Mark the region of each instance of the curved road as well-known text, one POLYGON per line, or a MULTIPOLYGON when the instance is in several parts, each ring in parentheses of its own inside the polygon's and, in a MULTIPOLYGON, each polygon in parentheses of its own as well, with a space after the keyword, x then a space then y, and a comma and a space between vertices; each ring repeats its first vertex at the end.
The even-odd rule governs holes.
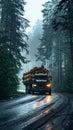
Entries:
MULTIPOLYGON (((46 109, 45 113, 47 113, 47 111, 50 112, 51 110, 51 106, 52 108, 53 109, 59 107, 63 102, 64 99, 60 96, 56 94, 52 94, 51 96, 47 96, 39 95, 35 96, 29 95, 21 98, 9 100, 9 101, 0 102, 0 130, 22 130, 24 127, 25 126, 29 124, 28 120, 29 122, 29 120, 33 121, 33 119, 34 115, 37 115, 38 112, 41 112, 41 116, 42 115, 42 111, 46 108, 49 108, 47 109, 46 109)), ((39 118, 36 116, 37 117, 34 120, 39 118)), ((29 127, 28 130, 30 130, 29 127)))

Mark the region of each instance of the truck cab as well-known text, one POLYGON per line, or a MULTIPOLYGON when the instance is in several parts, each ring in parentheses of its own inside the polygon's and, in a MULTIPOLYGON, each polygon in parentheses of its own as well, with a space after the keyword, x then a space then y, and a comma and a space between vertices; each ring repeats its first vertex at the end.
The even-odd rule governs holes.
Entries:
POLYGON ((42 67, 34 67, 34 68, 27 72, 23 74, 23 78, 21 79, 23 79, 23 83, 26 87, 26 93, 30 94, 31 92, 32 94, 36 93, 41 94, 39 93, 44 94, 49 93, 51 96, 51 85, 50 80, 51 82, 51 77, 48 70, 46 68, 42 67))
POLYGON ((51 95, 51 84, 49 78, 50 77, 46 74, 38 73, 40 74, 36 74, 33 76, 32 87, 32 94, 37 93, 45 94, 48 93, 51 95))

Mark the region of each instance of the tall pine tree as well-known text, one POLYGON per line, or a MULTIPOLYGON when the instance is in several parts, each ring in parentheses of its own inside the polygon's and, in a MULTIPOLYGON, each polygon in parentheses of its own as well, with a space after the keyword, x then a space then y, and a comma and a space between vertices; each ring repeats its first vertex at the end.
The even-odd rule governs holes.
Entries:
POLYGON ((24 7, 26 3, 22 0, 21 1, 17 0, 1 0, 1 12, 0 29, 0 61, 0 86, 1 98, 12 95, 14 93, 15 93, 19 84, 18 76, 17 75, 21 66, 21 62, 24 62, 25 58, 22 53, 23 50, 28 52, 27 48, 28 46, 25 39, 27 39, 28 38, 25 32, 25 31, 29 24, 29 22, 28 20, 24 18, 24 7))

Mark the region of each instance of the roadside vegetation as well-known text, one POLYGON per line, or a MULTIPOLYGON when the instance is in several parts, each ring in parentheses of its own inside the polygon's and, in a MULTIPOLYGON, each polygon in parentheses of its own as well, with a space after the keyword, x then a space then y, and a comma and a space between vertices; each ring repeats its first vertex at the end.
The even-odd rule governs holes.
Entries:
POLYGON ((43 5, 43 11, 42 9, 43 17, 43 23, 42 27, 43 29, 43 33, 41 39, 40 38, 41 43, 38 48, 36 56, 36 60, 39 61, 40 59, 42 63, 48 67, 48 69, 50 69, 52 77, 52 87, 53 91, 58 92, 68 92, 73 93, 73 1, 71 0, 53 0, 51 1, 52 2, 48 1, 43 5))
MULTIPOLYGON (((51 70, 50 71, 52 76, 52 90, 55 92, 66 92, 73 93, 73 1, 71 0, 55 0, 49 1, 47 0, 47 2, 43 4, 43 8, 42 12, 43 16, 43 22, 42 26, 43 32, 40 40, 41 42, 37 50, 36 58, 36 62, 40 60, 44 65, 47 65, 47 68, 51 70)), ((0 99, 8 97, 17 93, 17 89, 19 85, 19 81, 18 74, 21 69, 21 64, 26 62, 26 58, 25 54, 27 53, 28 54, 29 53, 27 40, 28 42, 28 37, 26 33, 26 28, 29 27, 29 22, 30 21, 25 18, 24 19, 25 11, 25 7, 27 0, 26 1, 26 2, 22 0, 21 1, 17 0, 0 0, 0 99)))
POLYGON ((3 98, 9 97, 14 94, 15 94, 17 89, 19 85, 19 83, 18 74, 21 68, 21 63, 25 61, 26 58, 23 54, 22 56, 22 51, 29 53, 28 52, 28 45, 26 41, 27 41, 28 37, 25 32, 26 28, 29 26, 29 22, 28 20, 24 18, 24 12, 25 12, 24 8, 26 3, 21 0, 22 1, 16 0, 0 0, 0 96, 1 100, 3 98))

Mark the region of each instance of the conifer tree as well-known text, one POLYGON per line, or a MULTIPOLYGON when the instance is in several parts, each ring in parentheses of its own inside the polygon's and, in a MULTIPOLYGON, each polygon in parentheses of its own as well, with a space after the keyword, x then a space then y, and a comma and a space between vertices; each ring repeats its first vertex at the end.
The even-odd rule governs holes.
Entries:
POLYGON ((52 26, 50 24, 51 17, 50 12, 51 14, 52 8, 51 10, 52 4, 50 2, 46 2, 43 6, 45 8, 42 10, 43 16, 43 32, 41 40, 40 38, 41 42, 41 43, 39 47, 38 48, 38 52, 36 56, 37 58, 37 60, 41 60, 45 65, 48 60, 49 60, 52 53, 52 37, 53 39, 52 34, 53 34, 52 30, 52 26))
POLYGON ((22 52, 23 50, 28 52, 28 46, 26 40, 28 38, 25 32, 25 31, 29 24, 28 25, 29 21, 28 20, 24 18, 24 10, 25 2, 22 0, 21 1, 17 0, 1 0, 1 11, 0 28, 0 93, 1 97, 0 98, 4 98, 8 96, 9 97, 15 93, 16 93, 17 88, 19 84, 18 73, 20 69, 21 65, 21 62, 24 62, 25 58, 25 57, 22 52))

